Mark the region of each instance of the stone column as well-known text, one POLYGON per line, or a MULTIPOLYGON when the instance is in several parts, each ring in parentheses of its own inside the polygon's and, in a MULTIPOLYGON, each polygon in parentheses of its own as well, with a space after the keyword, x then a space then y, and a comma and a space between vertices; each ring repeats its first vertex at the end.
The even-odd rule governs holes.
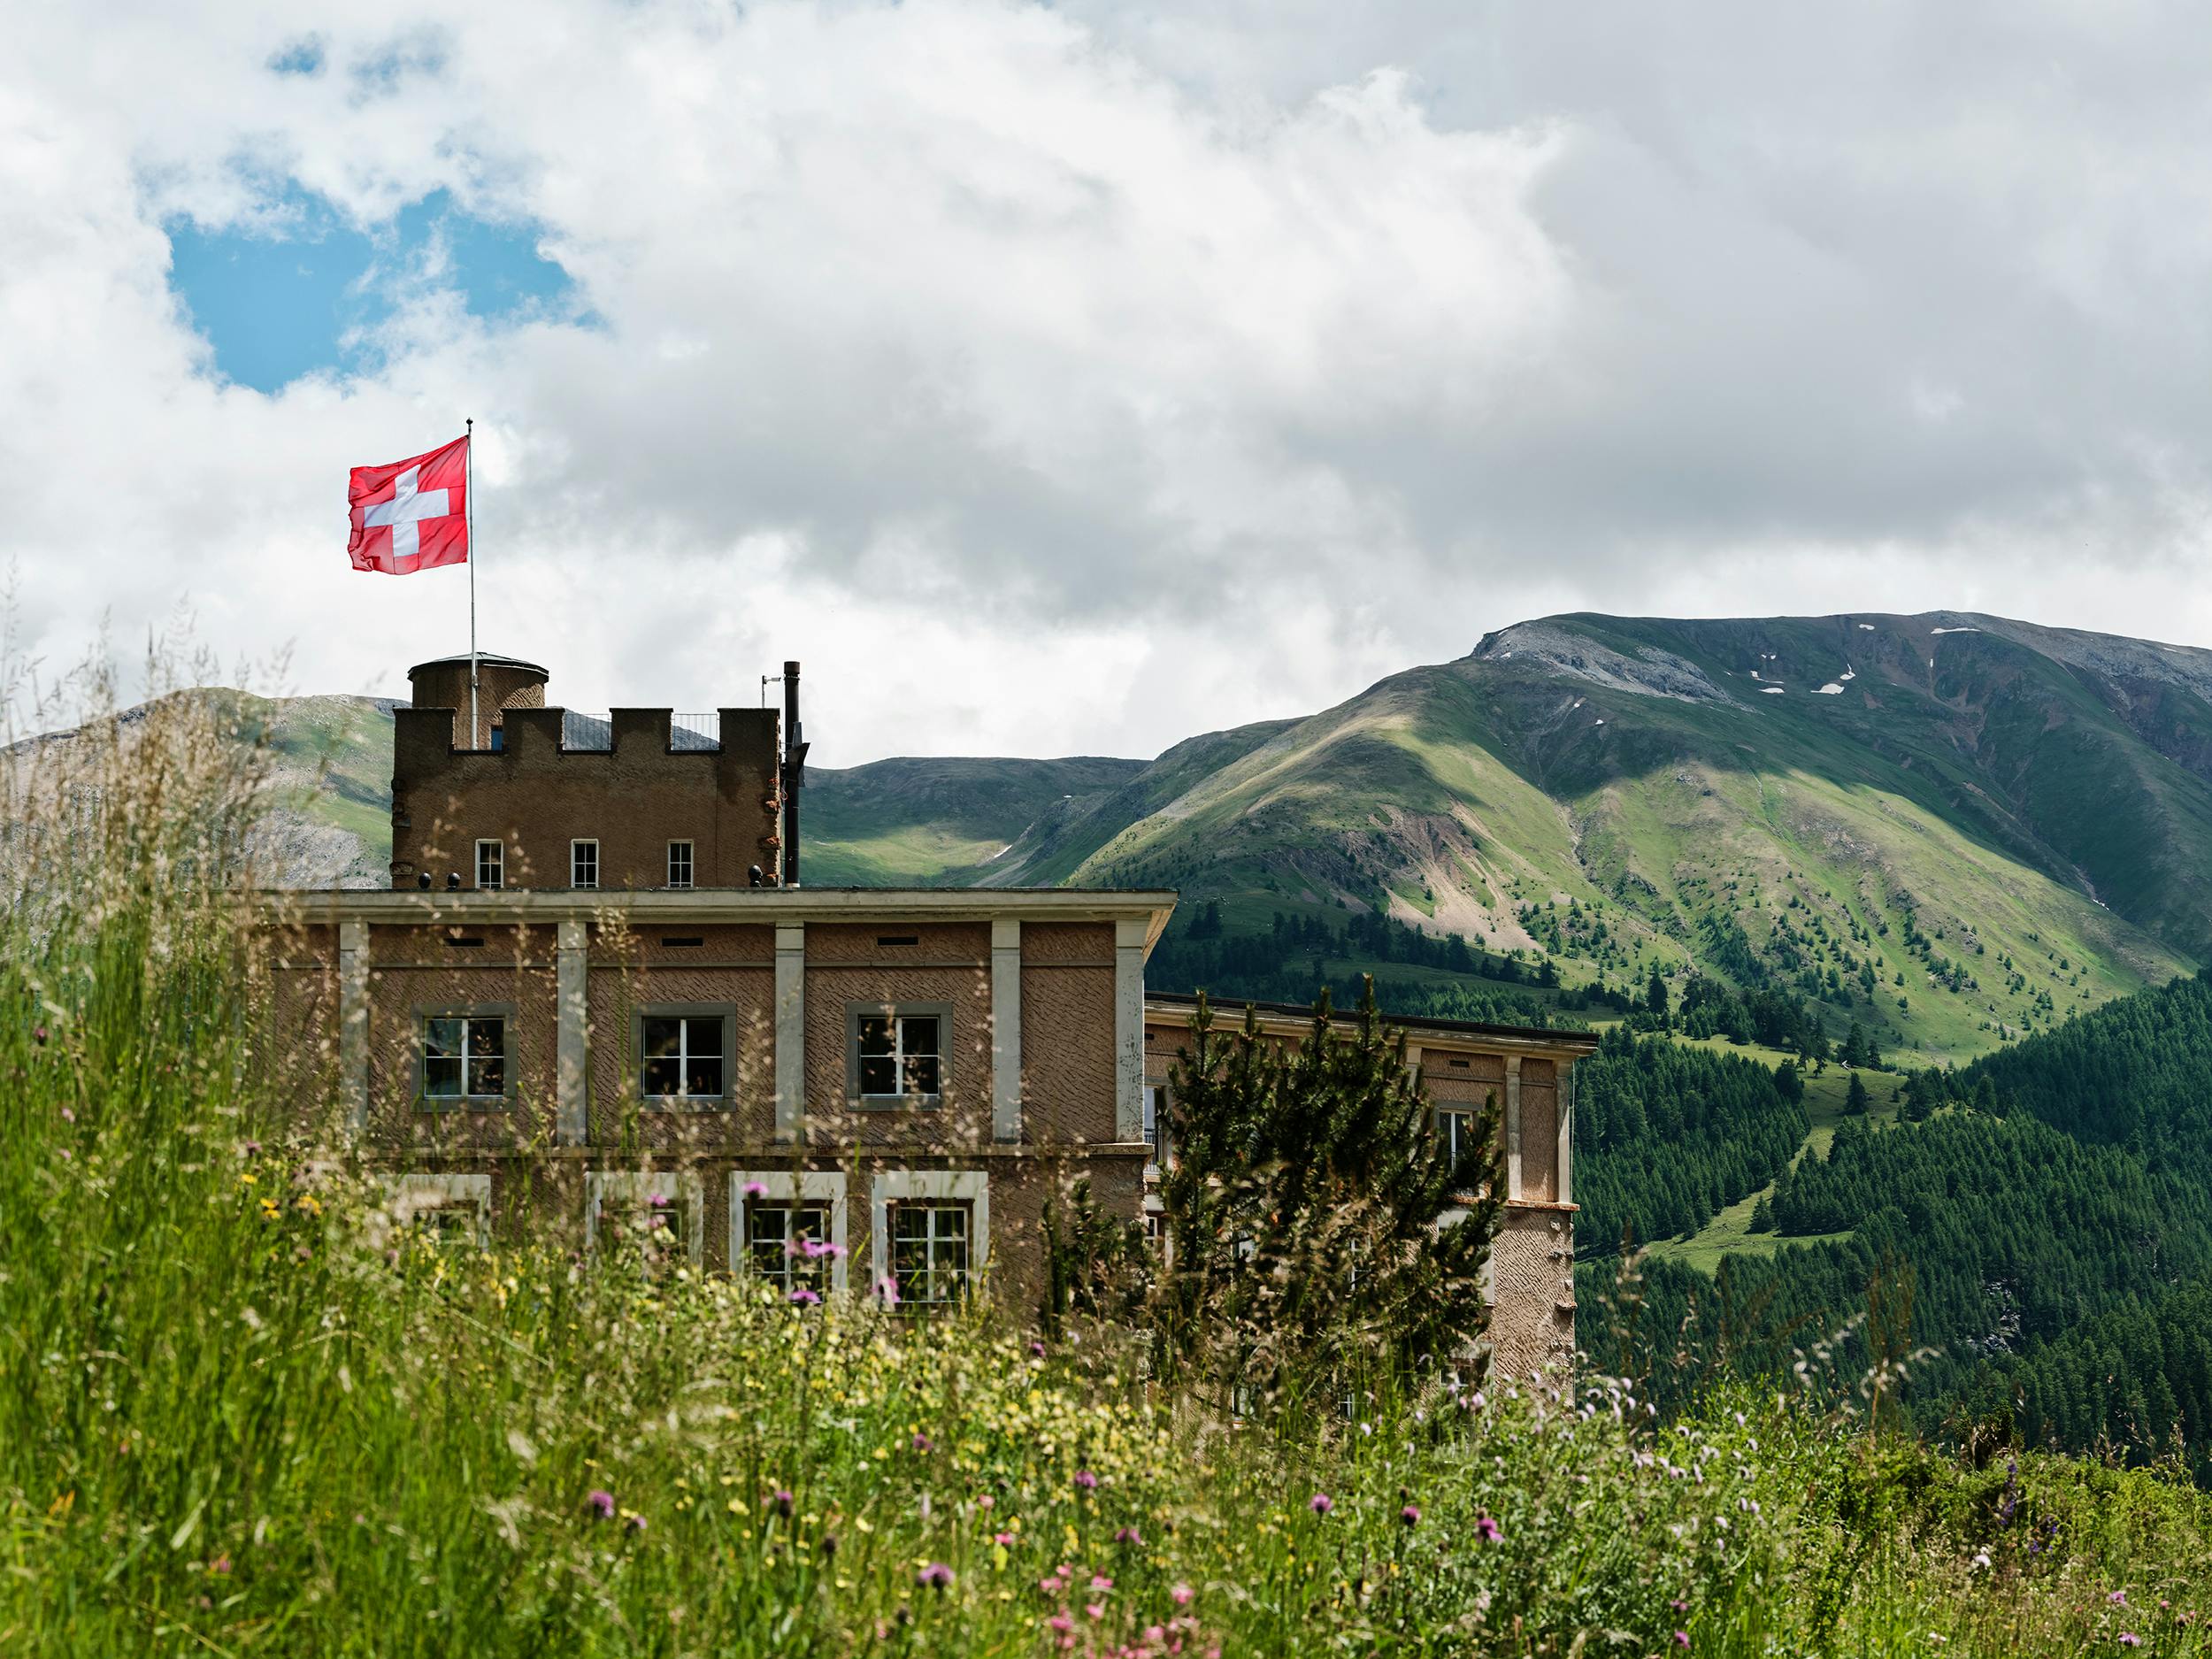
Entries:
POLYGON ((340 1093, 351 1130, 357 1136, 366 1133, 371 1096, 370 1004, 370 929, 365 921, 341 921, 338 929, 338 975, 340 1093))
POLYGON ((1023 1054, 1021 922, 1018 919, 995 919, 991 923, 992 1068, 993 1137, 995 1141, 1019 1142, 1023 1137, 1022 1057, 1023 1054))
POLYGON ((1520 1105, 1521 1056, 1508 1056, 1505 1062, 1506 1071, 1505 1129, 1507 1188, 1505 1195, 1509 1201, 1523 1196, 1523 1149, 1520 1105))
POLYGON ((1142 1092, 1144 1081, 1144 1014, 1143 967, 1148 925, 1145 920, 1116 922, 1115 1027, 1116 1082, 1116 1140, 1125 1143, 1142 1141, 1142 1092))
POLYGON ((557 1062, 555 1145, 580 1146, 588 1141, 588 966, 587 924, 580 920, 563 920, 557 925, 557 1062))
POLYGON ((805 1097, 804 924, 778 924, 775 933, 775 1140, 788 1141, 798 1138, 804 1113, 805 1097))
POLYGON ((1557 1133, 1555 1159, 1555 1198, 1561 1204, 1572 1203, 1571 1174, 1572 1152, 1571 1141, 1575 1068, 1571 1063, 1561 1063, 1556 1069, 1557 1111, 1557 1133))

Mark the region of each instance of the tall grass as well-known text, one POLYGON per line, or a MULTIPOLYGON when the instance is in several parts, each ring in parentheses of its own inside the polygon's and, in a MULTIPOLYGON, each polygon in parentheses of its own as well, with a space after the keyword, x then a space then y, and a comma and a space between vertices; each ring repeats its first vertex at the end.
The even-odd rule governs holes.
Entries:
POLYGON ((574 1259, 565 1238, 500 1252, 444 1251, 394 1223, 376 1175, 321 1134, 319 1103, 291 1098, 285 1033, 265 1027, 265 977, 236 894, 250 870, 257 772, 219 702, 174 698, 127 725, 96 719, 76 744, 12 751, 0 1010, 0 1650, 49 1654, 1437 1654, 2081 1653, 2138 1636, 2153 1652, 2202 1652, 2193 1614, 2212 1574, 2212 1514, 2185 1482, 2002 1453, 1978 1470, 1836 1421, 1800 1395, 1725 1394, 1663 1425, 1628 1385, 1599 1379, 1566 1391, 1524 1380, 1359 1402, 1355 1417, 1240 1426, 1137 1379, 1112 1332, 1071 1330, 1048 1347, 988 1310, 921 1325, 857 1300, 799 1309, 746 1281, 574 1259))

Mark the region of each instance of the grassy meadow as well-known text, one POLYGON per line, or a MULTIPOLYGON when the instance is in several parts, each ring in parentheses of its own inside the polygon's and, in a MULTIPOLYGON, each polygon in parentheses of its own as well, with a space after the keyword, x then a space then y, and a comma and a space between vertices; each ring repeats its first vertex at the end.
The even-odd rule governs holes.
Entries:
POLYGON ((565 1230, 460 1249, 396 1225, 378 1175, 285 1093, 289 1034, 265 1024, 265 979, 234 886, 251 826, 254 780, 182 704, 72 760, 84 773, 57 786, 11 776, 0 994, 0 1651, 44 1655, 1302 1655, 2200 1654, 2212 1600, 2212 1502, 2179 1479, 1985 1447, 1961 1458, 1882 1429, 1863 1379, 1836 1376, 1821 1350, 1771 1388, 1715 1387, 1681 1420, 1657 1421, 1632 1379, 1435 1379, 1410 1394, 1355 1395, 1348 1415, 1231 1419, 1145 1379, 1141 1332, 1091 1325, 1046 1345, 1011 1306, 925 1325, 860 1300, 795 1307, 750 1282, 652 1266, 650 1252, 587 1262, 565 1230))

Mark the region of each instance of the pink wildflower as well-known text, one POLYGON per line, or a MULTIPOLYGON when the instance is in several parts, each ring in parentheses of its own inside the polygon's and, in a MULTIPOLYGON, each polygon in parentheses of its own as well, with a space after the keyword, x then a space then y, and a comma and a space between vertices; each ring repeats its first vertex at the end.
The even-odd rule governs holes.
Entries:
POLYGON ((933 1441, 925 1433, 917 1430, 911 1437, 911 1447, 915 1451, 926 1453, 933 1450, 933 1441))
POLYGON ((942 1562, 929 1564, 917 1572, 918 1584, 941 1591, 950 1586, 956 1578, 953 1570, 942 1562))
POLYGON ((1047 1595, 1056 1595, 1064 1588, 1066 1580, 1061 1573, 1056 1573, 1039 1579, 1039 1590, 1047 1595))
POLYGON ((2118 1633, 2117 1640, 2120 1646, 2133 1647, 2141 1646, 2141 1637, 2131 1632, 2124 1631, 2118 1633))
POLYGON ((209 1571, 215 1574, 228 1574, 232 1570, 232 1562, 227 1555, 219 1556, 210 1563, 209 1571))
POLYGON ((1111 1590, 1113 1586, 1113 1579, 1103 1575, 1094 1574, 1089 1582, 1089 1588, 1094 1593, 1104 1593, 1111 1590))
POLYGON ((1309 1509, 1317 1516, 1325 1516, 1333 1509, 1333 1501, 1327 1494, 1317 1493, 1309 1500, 1309 1509))
POLYGON ((1085 1609, 1087 1616, 1094 1621, 1102 1620, 1105 1615, 1105 1609, 1102 1603, 1094 1602, 1087 1604, 1085 1609))
POLYGON ((749 1199, 761 1199, 768 1196, 766 1185, 757 1180, 749 1180, 743 1184, 742 1192, 744 1196, 749 1199))
POLYGON ((1059 1613, 1052 1616, 1045 1621, 1048 1628, 1064 1634, 1071 1632, 1074 1628, 1072 1619, 1064 1613, 1059 1613))
POLYGON ((780 1518, 789 1518, 795 1508, 794 1494, 787 1489, 778 1489, 772 1493, 767 1503, 775 1509, 780 1518))
POLYGON ((1098 1484, 1098 1479, 1094 1473, 1087 1469, 1078 1471, 1073 1477, 1073 1483, 1079 1489, 1088 1491, 1095 1489, 1098 1484))
POLYGON ((1002 1532, 994 1535, 993 1543, 1002 1548, 1012 1548, 1017 1542, 1017 1534, 1002 1532))
POLYGON ((1116 1544, 1132 1546, 1141 1546, 1142 1542, 1141 1531, 1135 1525, 1126 1525, 1118 1530, 1115 1538, 1116 1544))
POLYGON ((1476 1531, 1487 1542, 1497 1542, 1502 1539, 1502 1530, 1498 1521, 1486 1513, 1478 1516, 1474 1524, 1476 1531))
POLYGON ((898 1305, 900 1298, 895 1279, 892 1275, 886 1274, 878 1280, 875 1286, 876 1293, 882 1299, 886 1305, 895 1307, 898 1305))
POLYGON ((1692 1644, 1689 1633, 1685 1630, 1677 1629, 1673 1633, 1672 1640, 1674 1645, 1678 1647, 1686 1648, 1692 1644))
POLYGON ((596 1512, 597 1517, 603 1519, 612 1518, 616 1512, 616 1504, 612 1494, 605 1490, 595 1489, 588 1494, 587 1502, 588 1508, 596 1512))
POLYGON ((2108 1597, 2108 1603, 2117 1605, 2125 1605, 2127 1599, 2126 1591, 2123 1588, 2110 1593, 2108 1597))
POLYGON ((804 1307, 818 1304, 822 1300, 819 1294, 811 1289, 803 1286, 792 1290, 787 1300, 793 1306, 804 1307))
POLYGON ((1400 1518, 1404 1525, 1409 1527, 1417 1525, 1421 1518, 1421 1511, 1417 1505, 1408 1503, 1401 1510, 1400 1518))
POLYGON ((1194 1591, 1187 1583, 1179 1582, 1171 1588, 1171 1599, 1179 1606, 1186 1606, 1194 1598, 1194 1591))

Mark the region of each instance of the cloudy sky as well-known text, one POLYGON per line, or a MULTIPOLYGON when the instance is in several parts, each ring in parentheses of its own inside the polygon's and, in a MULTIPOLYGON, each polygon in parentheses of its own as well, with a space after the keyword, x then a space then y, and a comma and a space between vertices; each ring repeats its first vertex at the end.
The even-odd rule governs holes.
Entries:
POLYGON ((1561 609, 1712 615, 1952 607, 2212 644, 2206 557, 2212 483, 2212 41, 2198 10, 2116 0, 1824 6, 1382 0, 744 4, 681 0, 157 4, 17 6, 0 84, 0 548, 13 572, 16 647, 51 665, 189 613, 200 641, 235 661, 289 653, 290 688, 405 695, 404 664, 466 646, 465 574, 355 574, 344 557, 346 468, 428 449, 477 419, 481 641, 548 664, 567 704, 742 703, 786 656, 806 660, 817 758, 841 764, 894 753, 1148 754, 1196 731, 1326 705, 1396 668, 1463 655, 1486 629, 1561 609))

